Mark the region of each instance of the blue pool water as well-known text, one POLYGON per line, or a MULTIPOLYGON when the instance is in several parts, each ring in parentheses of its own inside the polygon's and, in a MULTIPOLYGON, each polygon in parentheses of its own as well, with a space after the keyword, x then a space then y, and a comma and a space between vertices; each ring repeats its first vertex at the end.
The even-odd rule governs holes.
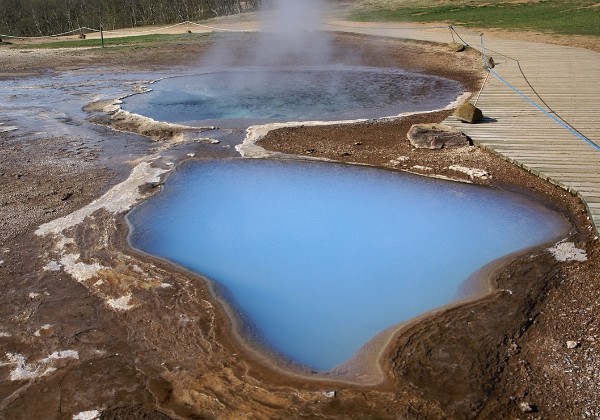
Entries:
POLYGON ((453 301, 461 283, 482 266, 500 257, 554 238, 564 226, 564 218, 513 194, 466 184, 455 183, 364 167, 317 163, 234 159, 192 163, 179 168, 169 179, 163 192, 139 206, 128 216, 132 227, 130 239, 133 247, 166 258, 212 279, 226 289, 228 298, 258 332, 264 343, 291 360, 319 370, 328 370, 348 360, 371 338, 386 328, 453 301))
POLYGON ((443 108, 456 99, 463 89, 458 82, 435 76, 412 72, 400 69, 361 67, 330 67, 315 69, 247 69, 230 70, 164 79, 151 85, 152 91, 125 99, 123 109, 162 121, 188 123, 225 119, 240 120, 291 121, 373 118, 396 115, 402 112, 429 110, 443 108))

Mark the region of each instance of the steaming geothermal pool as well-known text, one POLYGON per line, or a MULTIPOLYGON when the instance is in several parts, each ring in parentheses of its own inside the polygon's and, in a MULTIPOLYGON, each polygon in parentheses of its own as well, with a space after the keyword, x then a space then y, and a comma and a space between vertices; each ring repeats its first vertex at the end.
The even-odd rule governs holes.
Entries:
POLYGON ((185 123, 220 120, 222 126, 223 120, 284 121, 331 120, 384 117, 397 115, 402 112, 421 111, 443 108, 456 99, 463 89, 458 82, 439 77, 393 68, 331 66, 331 67, 293 69, 247 69, 225 70, 161 80, 151 86, 152 91, 125 99, 123 106, 126 110, 162 121, 185 123))
POLYGON ((256 339, 287 358, 314 369, 327 370, 347 361, 366 343, 384 329, 461 298, 461 284, 484 265, 507 254, 551 240, 566 229, 563 217, 519 195, 473 185, 444 181, 373 168, 327 163, 263 160, 230 159, 189 163, 180 168, 168 179, 163 192, 147 201, 130 213, 128 219, 132 226, 130 240, 132 245, 146 252, 166 258, 212 279, 223 287, 226 298, 252 328, 256 339))

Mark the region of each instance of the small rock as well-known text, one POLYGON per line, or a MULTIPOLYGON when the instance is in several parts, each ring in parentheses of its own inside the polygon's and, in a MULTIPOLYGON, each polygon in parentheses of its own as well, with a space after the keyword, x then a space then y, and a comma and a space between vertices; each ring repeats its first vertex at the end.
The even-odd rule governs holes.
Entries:
POLYGON ((354 145, 358 146, 362 145, 362 142, 355 142, 354 145))
POLYGON ((452 42, 448 44, 449 49, 452 51, 457 52, 461 52, 465 50, 466 48, 466 46, 464 44, 456 42, 452 42))
POLYGON ((73 193, 71 192, 67 192, 69 193, 64 194, 62 198, 61 197, 61 201, 66 201, 70 199, 73 195, 73 193))
POLYGON ((454 111, 453 116, 460 120, 460 121, 472 124, 476 123, 483 118, 483 114, 481 110, 470 103, 466 102, 461 105, 454 111))
POLYGON ((415 165, 411 168, 420 171, 432 171, 433 169, 433 168, 425 166, 419 165, 415 165))
POLYGON ((188 153, 187 156, 190 157, 194 157, 197 155, 194 153, 188 153))
POLYGON ((585 250, 576 247, 573 242, 567 242, 561 241, 553 247, 547 250, 554 256, 557 261, 566 262, 576 261, 583 262, 587 261, 587 254, 585 250))
POLYGON ((469 145, 469 139, 464 133, 452 127, 441 124, 415 124, 408 130, 407 137, 413 147, 418 148, 440 149, 444 147, 463 146, 469 145))
POLYGON ((327 391, 323 393, 326 396, 324 397, 330 398, 334 398, 336 395, 336 391, 327 391))
POLYGON ((472 179, 475 178, 479 178, 485 180, 491 178, 491 175, 486 171, 482 169, 472 168, 465 167, 460 165, 452 165, 447 168, 450 170, 463 173, 467 175, 472 179))
POLYGON ((508 351, 509 354, 512 355, 516 355, 520 353, 520 347, 517 343, 513 341, 510 345, 508 351))
POLYGON ((62 269, 62 265, 59 262, 55 261, 51 261, 43 267, 43 270, 46 271, 59 271, 62 269))
POLYGON ((519 403, 519 409, 524 413, 532 413, 536 411, 536 407, 528 402, 523 402, 519 403))
POLYGON ((576 341, 572 341, 570 340, 566 342, 566 347, 569 349, 574 349, 578 347, 579 347, 580 343, 576 341))
MULTIPOLYGON (((395 166, 406 163, 406 162, 410 160, 411 159, 407 156, 399 156, 398 158, 390 160, 390 164, 394 165, 395 166)), ((405 164, 404 166, 406 166, 405 164)))
POLYGON ((34 334, 35 337, 47 337, 52 336, 55 332, 54 328, 50 324, 46 324, 36 331, 34 334))

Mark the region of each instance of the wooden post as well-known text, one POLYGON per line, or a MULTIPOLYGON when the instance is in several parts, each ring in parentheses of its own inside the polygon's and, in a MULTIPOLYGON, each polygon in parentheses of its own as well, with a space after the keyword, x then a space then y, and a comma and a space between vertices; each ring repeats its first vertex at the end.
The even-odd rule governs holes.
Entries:
POLYGON ((101 43, 103 49, 104 47, 104 43, 103 30, 103 26, 101 23, 100 27, 100 31, 101 43))

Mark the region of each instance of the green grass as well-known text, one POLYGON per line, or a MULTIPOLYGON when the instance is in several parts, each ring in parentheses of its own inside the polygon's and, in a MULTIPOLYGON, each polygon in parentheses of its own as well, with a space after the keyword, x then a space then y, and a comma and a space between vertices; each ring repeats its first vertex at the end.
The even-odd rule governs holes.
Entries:
MULTIPOLYGON (((177 43, 195 41, 207 39, 212 34, 195 34, 182 34, 166 35, 158 34, 112 38, 105 38, 104 43, 105 47, 133 47, 162 45, 170 43, 177 43)), ((14 45, 15 48, 40 49, 101 47, 101 39, 79 39, 77 40, 49 41, 37 43, 14 45)))
POLYGON ((392 21, 415 22, 439 22, 472 27, 529 30, 562 34, 568 34, 600 36, 600 9, 598 1, 570 0, 543 0, 539 2, 531 2, 518 4, 484 1, 464 3, 423 6, 408 5, 404 6, 400 2, 392 8, 388 2, 386 9, 375 6, 369 6, 352 14, 351 19, 358 21, 392 21))

